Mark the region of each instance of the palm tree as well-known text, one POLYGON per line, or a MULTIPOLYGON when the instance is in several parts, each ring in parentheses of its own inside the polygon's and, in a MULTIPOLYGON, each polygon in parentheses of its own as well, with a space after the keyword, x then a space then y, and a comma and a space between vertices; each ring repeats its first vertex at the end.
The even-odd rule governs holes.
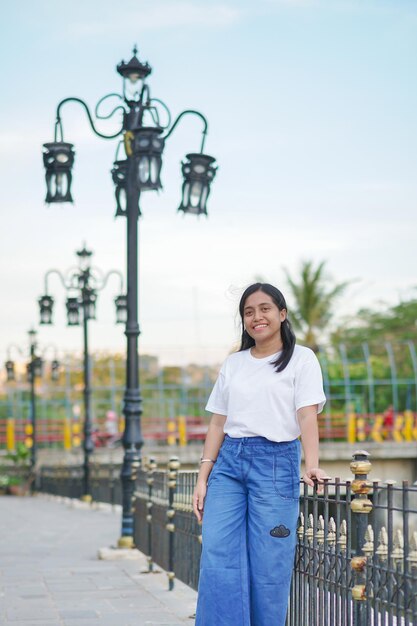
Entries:
POLYGON ((326 261, 320 262, 317 267, 313 267, 313 261, 302 261, 299 283, 292 279, 288 271, 283 268, 291 291, 295 301, 295 307, 290 317, 295 329, 303 333, 302 342, 316 352, 318 351, 318 345, 317 336, 319 331, 325 329, 332 316, 332 309, 336 300, 345 290, 351 281, 340 283, 330 288, 328 286, 328 280, 324 272, 326 261))

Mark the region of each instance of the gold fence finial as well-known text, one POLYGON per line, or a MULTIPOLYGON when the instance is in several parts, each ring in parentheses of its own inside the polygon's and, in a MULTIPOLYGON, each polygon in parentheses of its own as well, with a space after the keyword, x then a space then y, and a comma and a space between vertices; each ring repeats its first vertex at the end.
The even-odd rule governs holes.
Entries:
POLYGON ((365 534, 365 542, 363 546, 362 550, 368 559, 373 554, 374 546, 374 533, 373 529, 371 525, 368 525, 365 534))

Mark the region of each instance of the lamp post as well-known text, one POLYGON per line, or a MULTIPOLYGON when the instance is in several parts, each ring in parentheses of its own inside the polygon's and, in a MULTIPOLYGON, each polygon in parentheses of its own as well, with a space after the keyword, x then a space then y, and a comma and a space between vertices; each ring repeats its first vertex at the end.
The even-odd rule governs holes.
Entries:
POLYGON ((30 360, 28 366, 28 378, 30 382, 31 394, 31 416, 32 436, 31 459, 31 465, 33 471, 36 464, 37 447, 36 426, 36 409, 35 386, 35 380, 36 374, 42 374, 42 362, 39 357, 36 356, 36 331, 32 329, 28 332, 30 343, 30 360))
POLYGON ((83 471, 83 500, 91 501, 90 484, 90 457, 94 449, 92 436, 91 393, 91 368, 89 355, 88 324, 89 320, 96 319, 96 309, 97 292, 104 289, 111 275, 118 275, 120 282, 120 294, 115 298, 116 310, 116 323, 124 323, 126 319, 126 297, 123 293, 123 279, 121 273, 116 270, 111 270, 105 274, 98 268, 91 265, 92 252, 88 250, 85 246, 76 252, 79 262, 78 267, 69 269, 63 273, 55 269, 49 270, 45 275, 45 293, 38 300, 40 311, 40 325, 52 325, 54 299, 48 292, 48 280, 52 274, 56 274, 67 293, 66 303, 67 319, 68 326, 80 326, 80 316, 83 328, 83 367, 84 387, 83 391, 84 407, 84 437, 83 448, 84 452, 83 471))
POLYGON ((62 107, 69 102, 77 102, 84 108, 94 133, 100 137, 110 139, 123 135, 124 158, 115 160, 112 171, 112 179, 115 184, 116 216, 127 217, 127 316, 125 332, 127 340, 126 377, 123 411, 125 419, 125 427, 123 436, 124 456, 121 474, 123 497, 122 530, 119 547, 133 547, 133 496, 137 470, 140 464, 140 449, 143 443, 141 432, 141 398, 139 380, 138 338, 140 333, 138 318, 138 219, 140 215, 140 197, 142 192, 158 190, 162 187, 160 176, 165 143, 182 119, 189 115, 196 116, 203 124, 200 152, 189 152, 182 164, 183 183, 182 188, 182 198, 178 210, 184 213, 207 215, 207 200, 216 171, 215 158, 203 153, 208 126, 206 118, 196 110, 184 110, 172 123, 170 111, 162 100, 152 97, 146 80, 152 70, 149 64, 139 61, 136 46, 133 51, 133 56, 127 64, 123 61, 116 67, 123 80, 122 95, 111 93, 100 99, 95 108, 95 119, 108 119, 121 110, 123 114, 123 123, 116 133, 105 135, 97 130, 87 104, 79 98, 66 98, 57 105, 54 142, 44 144, 44 164, 46 169, 47 203, 72 202, 71 186, 74 155, 73 145, 64 141, 61 114, 62 107), (103 102, 110 98, 117 98, 117 105, 109 115, 102 115, 99 110, 103 102))
MULTIPOLYGON (((36 339, 37 332, 33 329, 28 330, 29 342, 29 361, 26 366, 27 376, 27 380, 30 385, 30 419, 29 430, 26 430, 26 444, 31 450, 31 469, 33 474, 35 469, 37 457, 36 408, 36 391, 35 386, 36 378, 42 377, 44 364, 44 360, 38 353, 38 347, 36 339)), ((14 344, 10 344, 7 349, 7 360, 5 364, 8 383, 16 380, 15 368, 15 364, 11 357, 11 350, 14 349, 20 354, 24 352, 14 344)), ((51 379, 56 382, 59 372, 59 362, 55 357, 51 364, 51 379)), ((42 356, 47 349, 42 351, 42 356)))

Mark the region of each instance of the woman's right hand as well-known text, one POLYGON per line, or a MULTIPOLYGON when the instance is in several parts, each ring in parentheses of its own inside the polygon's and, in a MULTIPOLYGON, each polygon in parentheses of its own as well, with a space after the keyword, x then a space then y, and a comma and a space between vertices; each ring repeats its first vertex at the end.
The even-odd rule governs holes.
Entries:
POLYGON ((207 484, 205 480, 198 479, 194 490, 193 497, 193 511, 196 516, 198 521, 201 522, 203 517, 204 505, 204 501, 206 496, 207 488, 207 484))
POLYGON ((193 495, 193 511, 196 516, 198 521, 201 522, 203 517, 204 503, 207 490, 207 483, 209 475, 217 458, 220 448, 225 436, 224 431, 224 425, 226 420, 226 416, 213 414, 209 426, 203 450, 203 457, 193 495))

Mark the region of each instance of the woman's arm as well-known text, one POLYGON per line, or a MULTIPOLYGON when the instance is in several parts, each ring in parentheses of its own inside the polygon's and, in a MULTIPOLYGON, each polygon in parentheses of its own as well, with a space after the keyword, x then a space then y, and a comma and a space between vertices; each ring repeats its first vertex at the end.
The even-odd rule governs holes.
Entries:
MULTIPOLYGON (((319 437, 317 419, 317 404, 300 408, 297 412, 297 417, 299 422, 301 433, 301 440, 304 453, 305 471, 302 478, 309 486, 314 486, 314 479, 323 484, 323 478, 329 478, 324 471, 319 466, 319 437)), ((318 491, 323 490, 319 484, 318 491)))
MULTIPOLYGON (((209 426, 204 445, 202 458, 216 460, 221 445, 225 436, 223 428, 227 417, 219 414, 213 414, 209 426)), ((197 481, 193 497, 193 509, 198 521, 202 522, 204 503, 207 487, 207 479, 213 467, 213 463, 209 462, 201 463, 197 481)))

